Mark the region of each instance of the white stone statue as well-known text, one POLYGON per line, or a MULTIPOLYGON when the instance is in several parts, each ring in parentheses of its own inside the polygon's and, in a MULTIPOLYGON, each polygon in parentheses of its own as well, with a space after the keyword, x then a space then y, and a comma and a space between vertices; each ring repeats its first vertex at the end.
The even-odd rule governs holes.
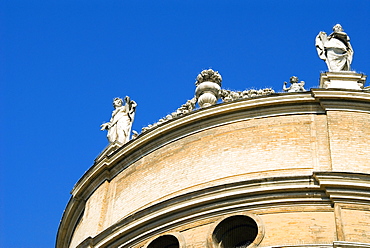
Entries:
POLYGON ((115 109, 112 113, 112 118, 111 116, 110 122, 105 123, 101 125, 101 130, 108 130, 107 137, 110 143, 117 141, 123 144, 128 142, 130 138, 130 134, 133 121, 137 104, 126 95, 125 99, 125 105, 123 105, 123 100, 120 98, 115 98, 113 101, 113 105, 115 109))
POLYGON ((328 36, 326 33, 321 31, 316 38, 316 47, 319 57, 326 62, 329 71, 332 72, 346 71, 350 71, 350 66, 352 62, 353 54, 354 53, 348 35, 344 31, 340 24, 336 24, 333 28, 333 33, 328 36))
POLYGON ((294 76, 293 75, 290 79, 290 85, 289 87, 285 87, 287 86, 287 82, 284 82, 283 89, 286 92, 302 92, 307 91, 304 88, 305 83, 304 81, 298 82, 298 77, 294 76))

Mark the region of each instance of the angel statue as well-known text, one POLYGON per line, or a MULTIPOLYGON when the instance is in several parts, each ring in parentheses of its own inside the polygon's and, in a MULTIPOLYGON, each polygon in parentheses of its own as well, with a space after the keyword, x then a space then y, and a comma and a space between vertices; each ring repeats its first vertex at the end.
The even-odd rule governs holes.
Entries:
POLYGON ((101 125, 101 130, 108 130, 107 137, 110 143, 117 141, 123 144, 128 142, 130 138, 130 134, 133 121, 137 104, 126 95, 125 99, 125 105, 123 105, 123 100, 120 98, 113 98, 113 105, 115 109, 112 113, 112 118, 111 116, 110 122, 105 123, 101 125))
POLYGON ((284 82, 283 86, 283 90, 286 92, 302 92, 307 91, 304 88, 305 82, 303 81, 299 82, 299 81, 298 77, 294 76, 290 77, 290 85, 289 87, 285 87, 287 86, 287 82, 284 82))
POLYGON ((316 47, 319 57, 326 62, 329 71, 334 72, 345 71, 349 71, 353 56, 353 50, 348 35, 344 31, 340 24, 336 24, 333 28, 333 33, 328 36, 325 32, 321 32, 317 35, 315 43, 316 43, 316 47))

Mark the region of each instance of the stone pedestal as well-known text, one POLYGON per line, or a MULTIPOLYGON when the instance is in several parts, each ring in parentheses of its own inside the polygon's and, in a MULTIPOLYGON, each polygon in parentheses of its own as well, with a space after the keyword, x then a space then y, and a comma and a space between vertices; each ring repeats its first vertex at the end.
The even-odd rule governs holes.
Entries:
POLYGON ((329 72, 321 73, 320 78, 320 88, 336 88, 351 89, 360 90, 364 89, 364 85, 367 77, 366 75, 350 71, 344 71, 342 72, 329 72))

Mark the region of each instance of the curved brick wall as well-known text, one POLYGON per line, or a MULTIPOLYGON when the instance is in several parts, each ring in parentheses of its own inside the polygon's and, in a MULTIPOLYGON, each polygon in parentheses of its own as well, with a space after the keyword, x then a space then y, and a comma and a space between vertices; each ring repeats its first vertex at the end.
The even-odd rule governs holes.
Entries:
POLYGON ((370 145, 370 94, 359 91, 317 89, 310 92, 277 95, 222 104, 197 111, 172 121, 142 135, 120 148, 112 144, 97 158, 94 165, 75 186, 58 232, 57 247, 147 247, 150 241, 165 234, 175 235, 178 239, 181 247, 216 247, 212 240, 212 230, 225 217, 237 214, 252 216, 258 224, 259 235, 251 246, 268 247, 281 245, 298 247, 303 244, 319 244, 331 247, 355 242, 370 243, 370 208, 368 191, 370 187, 369 162, 370 156, 367 150, 370 145))

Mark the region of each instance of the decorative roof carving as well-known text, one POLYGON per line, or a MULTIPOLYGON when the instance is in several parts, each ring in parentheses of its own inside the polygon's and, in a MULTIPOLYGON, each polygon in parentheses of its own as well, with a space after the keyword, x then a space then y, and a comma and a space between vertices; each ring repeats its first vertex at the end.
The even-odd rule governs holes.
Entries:
MULTIPOLYGON (((254 89, 241 91, 233 91, 224 89, 220 90, 220 97, 223 102, 229 102, 242 99, 253 98, 268 95, 275 93, 274 89, 268 88, 257 90, 254 89)), ((174 112, 162 118, 157 122, 142 128, 142 132, 150 130, 156 127, 161 124, 173 119, 174 118, 182 116, 191 112, 196 109, 197 98, 195 97, 189 100, 174 112)), ((138 135, 136 132, 135 139, 138 135)))
MULTIPOLYGON (((197 102, 200 108, 207 107, 216 104, 220 98, 223 102, 229 102, 241 99, 251 98, 268 95, 275 93, 274 89, 268 88, 257 90, 254 89, 241 91, 234 91, 223 89, 221 87, 222 77, 218 72, 211 69, 207 69, 209 70, 204 70, 197 76, 195 84, 197 87, 195 92, 195 96, 184 104, 180 106, 177 110, 170 114, 160 119, 155 123, 142 128, 142 132, 145 132, 154 128, 161 124, 173 119, 187 114, 191 112, 196 109, 196 104, 197 102)), ((135 131, 133 137, 136 138, 139 134, 135 131)))
POLYGON ((294 76, 293 75, 290 79, 290 85, 289 87, 285 87, 287 86, 287 82, 284 82, 283 86, 283 90, 286 92, 302 92, 307 91, 304 88, 305 82, 303 81, 299 82, 299 81, 298 77, 294 76))
POLYGON ((223 102, 229 102, 241 99, 253 98, 256 97, 268 95, 275 93, 275 91, 271 88, 264 88, 266 89, 255 90, 255 89, 240 91, 234 91, 222 89, 221 92, 221 98, 223 102))
POLYGON ((199 74, 198 75, 196 79, 197 80, 195 83, 196 86, 200 86, 198 85, 204 82, 212 82, 216 83, 220 86, 221 86, 222 78, 218 71, 214 71, 211 69, 207 69, 209 70, 204 70, 199 74))
MULTIPOLYGON (((195 109, 196 99, 195 97, 189 100, 174 112, 158 120, 158 122, 154 123, 142 128, 142 132, 144 132, 146 131, 154 128, 160 124, 164 123, 174 118, 181 116, 190 112, 194 110, 195 109)), ((137 137, 138 135, 134 136, 137 137)))

